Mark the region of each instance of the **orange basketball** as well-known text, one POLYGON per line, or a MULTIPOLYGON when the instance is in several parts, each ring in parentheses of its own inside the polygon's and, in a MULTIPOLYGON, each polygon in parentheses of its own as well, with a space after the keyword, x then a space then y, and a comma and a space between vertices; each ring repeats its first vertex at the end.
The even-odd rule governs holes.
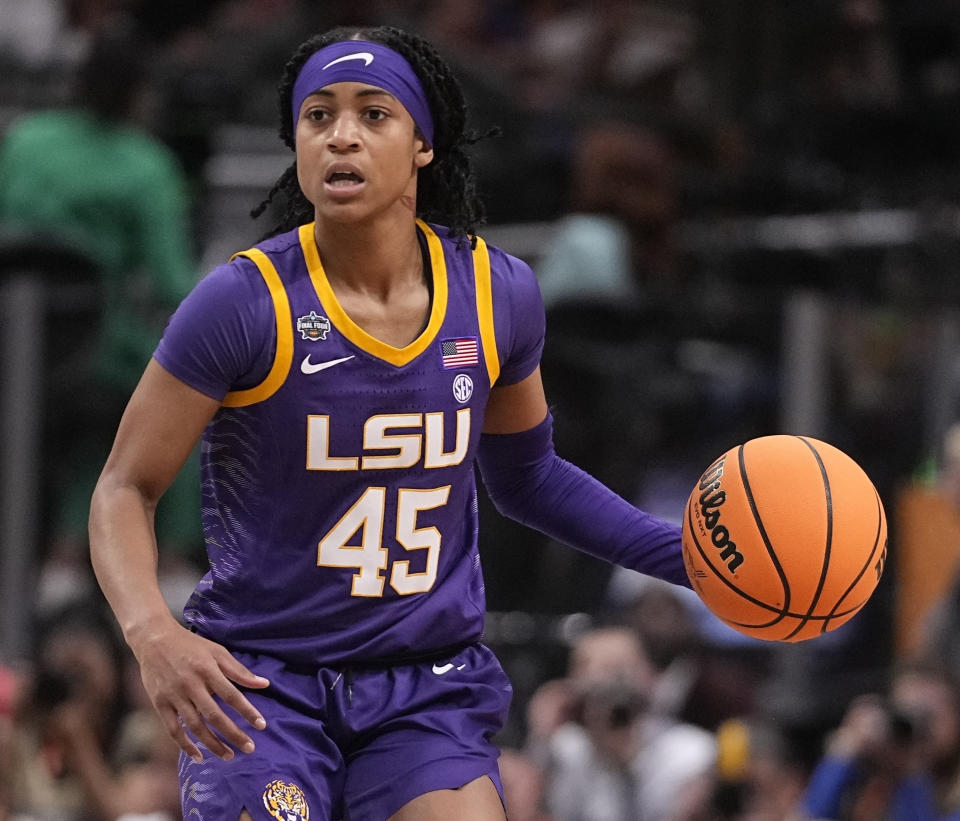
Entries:
POLYGON ((685 510, 682 535, 685 568, 695 591, 715 615, 744 634, 767 640, 802 641, 835 629, 853 617, 870 598, 882 574, 887 550, 887 527, 883 505, 873 484, 857 463, 835 446, 803 436, 775 435, 753 439, 731 449, 710 465, 690 494, 685 510))

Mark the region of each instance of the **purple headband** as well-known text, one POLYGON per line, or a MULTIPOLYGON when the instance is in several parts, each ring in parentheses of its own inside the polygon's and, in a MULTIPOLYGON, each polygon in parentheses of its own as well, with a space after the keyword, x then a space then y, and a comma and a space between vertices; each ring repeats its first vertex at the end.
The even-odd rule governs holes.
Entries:
POLYGON ((347 40, 334 43, 312 54, 303 66, 294 84, 292 95, 292 110, 294 131, 303 101, 311 94, 334 83, 351 81, 365 83, 383 89, 397 98, 409 113, 428 144, 432 146, 434 130, 432 117, 421 82, 408 62, 398 52, 378 43, 355 40, 347 40))

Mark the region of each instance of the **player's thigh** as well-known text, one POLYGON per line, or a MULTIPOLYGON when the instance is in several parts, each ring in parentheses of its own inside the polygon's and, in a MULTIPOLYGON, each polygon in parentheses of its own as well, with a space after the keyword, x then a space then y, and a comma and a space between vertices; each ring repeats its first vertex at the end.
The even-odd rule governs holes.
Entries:
POLYGON ((488 776, 482 776, 457 789, 437 790, 423 794, 412 800, 390 817, 389 821, 448 821, 453 818, 459 821, 505 821, 506 816, 498 791, 488 776))
MULTIPOLYGON (((350 719, 349 736, 364 740, 361 746, 354 744, 346 768, 344 802, 350 819, 377 821, 391 817, 407 805, 418 806, 417 799, 425 795, 428 808, 439 802, 454 801, 457 809, 465 803, 460 792, 465 786, 486 777, 486 782, 500 804, 499 751, 491 740, 504 726, 512 693, 509 682, 493 652, 481 645, 470 645, 443 659, 376 670, 351 672, 352 698, 343 704, 343 716, 350 719)), ((473 800, 475 786, 465 794, 473 800)), ((502 819, 501 815, 475 817, 502 819)))

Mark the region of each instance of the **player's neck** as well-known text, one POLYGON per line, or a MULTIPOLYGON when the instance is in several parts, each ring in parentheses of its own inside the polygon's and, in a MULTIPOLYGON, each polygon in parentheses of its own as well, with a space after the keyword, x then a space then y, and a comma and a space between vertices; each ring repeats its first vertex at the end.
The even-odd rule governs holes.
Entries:
POLYGON ((423 275, 422 257, 414 223, 408 217, 404 219, 391 218, 361 223, 342 223, 318 222, 315 227, 317 246, 327 279, 335 289, 344 288, 356 291, 376 292, 386 294, 398 287, 404 287, 421 282, 423 275))

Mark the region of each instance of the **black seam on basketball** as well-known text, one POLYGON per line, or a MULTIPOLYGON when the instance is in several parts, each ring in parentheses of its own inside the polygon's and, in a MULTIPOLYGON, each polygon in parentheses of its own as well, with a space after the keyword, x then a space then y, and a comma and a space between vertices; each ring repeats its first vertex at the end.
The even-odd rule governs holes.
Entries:
POLYGON ((781 565, 767 533, 758 509, 746 469, 744 444, 738 447, 738 467, 740 471, 740 478, 756 525, 770 559, 773 564, 782 584, 784 593, 784 601, 781 611, 785 613, 790 611, 791 593, 789 581, 781 565))
MULTIPOLYGON (((877 551, 880 546, 880 538, 882 530, 883 520, 882 502, 878 494, 874 488, 877 505, 877 530, 873 547, 864 565, 844 593, 840 596, 822 627, 822 633, 828 632, 829 628, 829 618, 840 617, 836 612, 840 605, 856 586, 867 571, 873 564, 877 551)), ((861 607, 866 603, 866 599, 860 606, 861 607)))
MULTIPOLYGON (((848 610, 839 611, 829 615, 822 615, 808 614, 796 612, 788 612, 783 614, 783 618, 799 619, 803 619, 807 622, 826 622, 833 619, 838 619, 848 616, 852 616, 861 609, 868 599, 864 599, 864 601, 852 606, 848 610)), ((740 622, 718 615, 718 617, 732 625, 750 628, 764 628, 772 625, 765 623, 756 624, 745 622, 740 622)), ((787 640, 785 639, 774 639, 777 640, 787 640)))
POLYGON ((824 553, 819 582, 805 617, 792 633, 784 638, 788 640, 796 635, 805 625, 808 619, 812 614, 818 603, 825 584, 832 546, 833 526, 833 516, 832 497, 829 479, 825 466, 819 453, 806 437, 796 436, 813 454, 819 468, 823 482, 825 497, 825 505, 827 517, 827 529, 824 553))
MULTIPOLYGON (((758 625, 748 625, 758 627, 767 627, 775 625, 785 616, 790 614, 767 603, 754 598, 736 586, 722 575, 709 559, 694 530, 692 518, 691 507, 688 500, 686 512, 689 525, 688 529, 692 540, 706 565, 714 574, 716 578, 742 598, 759 607, 777 614, 776 618, 771 622, 758 625)), ((714 614, 725 621, 725 617, 714 614)))

